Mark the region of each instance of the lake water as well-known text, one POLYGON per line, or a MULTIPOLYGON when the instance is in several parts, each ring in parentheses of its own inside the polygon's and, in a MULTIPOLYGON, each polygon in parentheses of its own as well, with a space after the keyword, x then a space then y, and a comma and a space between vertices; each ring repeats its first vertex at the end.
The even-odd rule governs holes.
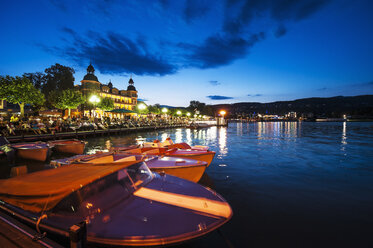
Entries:
POLYGON ((216 152, 216 156, 200 183, 213 188, 231 204, 234 214, 232 220, 221 228, 221 233, 215 232, 201 239, 182 245, 182 247, 309 247, 373 247, 373 123, 319 123, 285 122, 260 122, 258 123, 230 123, 228 127, 213 127, 199 130, 183 129, 174 129, 112 137, 104 137, 89 139, 87 151, 91 152, 105 148, 109 145, 136 143, 136 139, 143 138, 149 141, 170 137, 176 142, 185 142, 195 145, 207 145, 216 152))

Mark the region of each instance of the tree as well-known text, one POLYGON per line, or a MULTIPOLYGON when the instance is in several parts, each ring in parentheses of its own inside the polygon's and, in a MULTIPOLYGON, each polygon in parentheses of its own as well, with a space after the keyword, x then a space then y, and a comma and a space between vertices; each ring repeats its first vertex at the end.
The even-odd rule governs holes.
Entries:
POLYGON ((42 89, 44 94, 48 96, 50 92, 54 90, 56 91, 60 91, 68 89, 73 89, 74 87, 74 80, 75 80, 73 75, 76 71, 72 68, 68 67, 56 63, 56 64, 51 66, 51 67, 45 69, 45 84, 44 84, 42 89))
POLYGON ((7 76, 5 77, 0 77, 1 86, 0 95, 1 98, 6 100, 11 103, 17 104, 20 106, 21 116, 24 117, 24 108, 25 104, 38 105, 42 105, 45 100, 44 95, 38 90, 34 86, 26 76, 20 77, 19 76, 13 77, 7 76))
POLYGON ((106 97, 102 99, 101 100, 98 104, 97 107, 102 110, 104 111, 108 111, 114 109, 114 102, 112 98, 106 97))
POLYGON ((63 90, 60 94, 58 94, 55 104, 56 107, 63 110, 64 109, 68 109, 68 116, 72 115, 71 114, 71 109, 76 109, 79 105, 84 103, 85 102, 85 98, 83 97, 82 93, 76 90, 70 89, 65 89, 67 90, 63 90))
POLYGON ((198 101, 190 101, 190 103, 189 108, 188 106, 189 111, 194 112, 196 111, 203 112, 206 105, 205 103, 202 103, 198 101))
POLYGON ((44 73, 40 72, 37 72, 33 73, 24 73, 23 76, 29 79, 36 89, 41 90, 43 90, 42 89, 46 82, 46 75, 44 73))
POLYGON ((149 105, 148 107, 148 111, 151 113, 156 114, 160 114, 161 110, 160 112, 160 108, 159 104, 154 104, 156 105, 149 105))

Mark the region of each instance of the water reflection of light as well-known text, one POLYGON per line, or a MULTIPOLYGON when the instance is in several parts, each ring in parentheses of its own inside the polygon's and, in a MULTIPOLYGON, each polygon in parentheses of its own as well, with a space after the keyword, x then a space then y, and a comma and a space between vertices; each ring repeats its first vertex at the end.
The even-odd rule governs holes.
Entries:
POLYGON ((183 138, 182 129, 176 129, 175 136, 175 141, 173 142, 177 143, 181 143, 183 142, 183 138))
POLYGON ((169 136, 169 134, 167 133, 163 133, 161 136, 161 140, 162 142, 166 140, 169 136))
POLYGON ((90 155, 91 154, 96 154, 96 152, 107 152, 110 150, 106 149, 102 149, 101 147, 94 147, 90 149, 89 149, 86 154, 90 155))
POLYGON ((218 157, 221 158, 226 156, 228 152, 227 144, 227 129, 222 127, 221 127, 219 131, 219 151, 220 153, 218 157))
POLYGON ((186 130, 185 128, 186 136, 186 141, 188 144, 192 144, 192 140, 191 131, 188 127, 186 130))
POLYGON ((264 123, 260 122, 256 124, 258 125, 257 126, 258 132, 257 130, 258 135, 258 139, 261 139, 263 130, 262 129, 262 124, 264 123))
POLYGON ((236 127, 237 133, 238 136, 242 136, 243 133, 242 126, 243 125, 242 122, 238 122, 237 125, 237 129, 236 127))
POLYGON ((147 139, 140 136, 136 138, 136 144, 139 145, 143 145, 146 140, 147 139))
POLYGON ((344 151, 345 151, 345 150, 347 143, 346 127, 347 123, 346 125, 347 122, 343 122, 342 135, 341 143, 342 145, 341 150, 344 151))
POLYGON ((216 127, 212 127, 208 129, 207 128, 206 134, 206 138, 209 142, 214 141, 216 140, 217 136, 217 127, 215 126, 216 127))
POLYGON ((277 139, 281 137, 291 138, 295 138, 299 136, 298 124, 300 128, 300 124, 298 122, 258 122, 257 125, 257 133, 258 139, 277 139))

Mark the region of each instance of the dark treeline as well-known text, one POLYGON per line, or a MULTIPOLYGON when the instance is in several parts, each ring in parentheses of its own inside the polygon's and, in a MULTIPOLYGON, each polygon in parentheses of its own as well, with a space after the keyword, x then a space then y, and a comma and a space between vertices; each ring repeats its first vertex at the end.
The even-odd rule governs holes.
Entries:
POLYGON ((362 95, 360 96, 346 97, 342 96, 323 98, 317 97, 300 99, 292 101, 281 101, 268 103, 246 102, 230 104, 211 105, 215 112, 221 109, 226 109, 232 118, 243 117, 255 114, 272 114, 283 115, 292 111, 297 112, 298 116, 302 115, 309 118, 323 117, 340 118, 344 115, 355 117, 373 118, 373 95, 362 95))

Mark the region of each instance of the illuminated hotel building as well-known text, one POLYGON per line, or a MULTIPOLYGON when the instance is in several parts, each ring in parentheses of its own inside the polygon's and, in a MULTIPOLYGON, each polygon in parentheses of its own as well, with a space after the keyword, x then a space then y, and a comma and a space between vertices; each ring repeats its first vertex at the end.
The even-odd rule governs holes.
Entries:
MULTIPOLYGON (((132 114, 131 112, 135 110, 135 106, 137 105, 137 91, 134 85, 134 82, 132 78, 129 79, 127 90, 119 90, 113 86, 111 82, 106 85, 99 82, 97 76, 94 75, 95 70, 91 63, 87 68, 87 73, 81 81, 81 85, 76 87, 80 88, 79 89, 88 100, 92 95, 96 95, 101 98, 109 98, 113 99, 114 103, 114 109, 120 109, 123 113, 132 114)), ((99 115, 102 116, 102 111, 98 111, 99 115)))

